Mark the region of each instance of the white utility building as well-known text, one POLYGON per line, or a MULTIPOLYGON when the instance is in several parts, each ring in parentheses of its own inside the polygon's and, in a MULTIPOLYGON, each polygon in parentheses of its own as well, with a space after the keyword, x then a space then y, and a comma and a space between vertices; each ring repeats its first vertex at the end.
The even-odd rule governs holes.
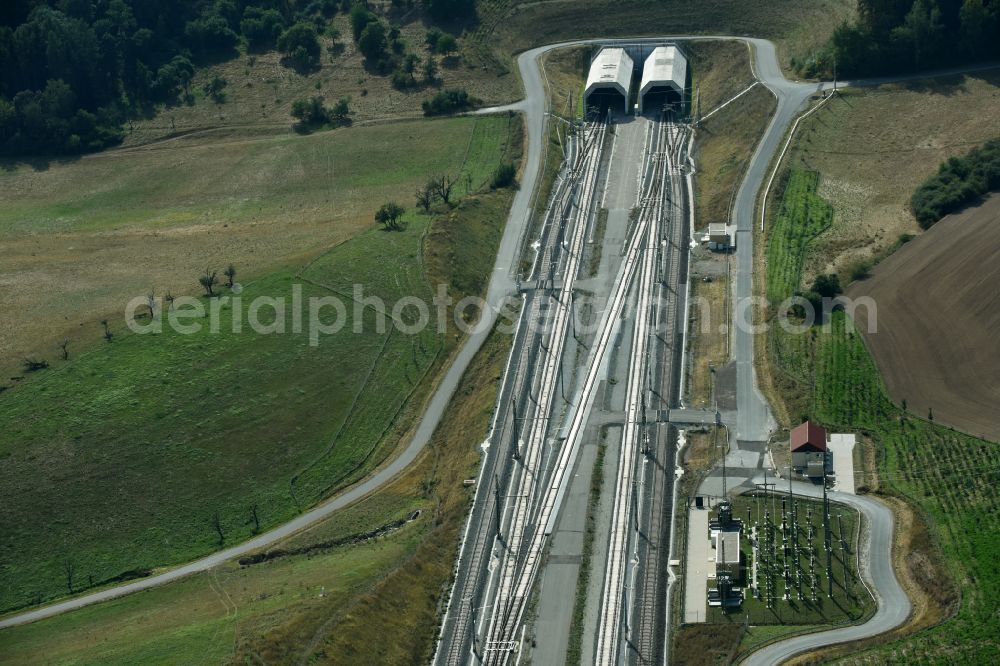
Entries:
POLYGON ((646 104, 654 104, 658 107, 668 102, 683 102, 686 83, 687 69, 686 57, 675 45, 663 45, 655 48, 645 60, 639 97, 639 109, 641 114, 646 104))
POLYGON ((608 47, 601 50, 591 64, 585 91, 585 105, 603 107, 609 105, 627 112, 628 103, 634 66, 633 61, 624 48, 608 47))

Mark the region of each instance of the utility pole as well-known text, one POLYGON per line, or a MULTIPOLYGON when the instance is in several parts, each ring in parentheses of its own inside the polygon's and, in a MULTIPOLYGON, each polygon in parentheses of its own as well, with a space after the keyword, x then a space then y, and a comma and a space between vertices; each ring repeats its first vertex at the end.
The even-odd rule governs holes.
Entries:
POLYGON ((572 334, 577 343, 582 345, 577 334, 576 325, 575 294, 575 290, 571 290, 569 295, 570 297, 570 304, 569 302, 572 334))
POLYGON ((566 404, 571 404, 571 402, 568 398, 566 394, 565 369, 565 363, 559 362, 559 381, 561 390, 561 394, 563 399, 566 404))
POLYGON ((851 597, 849 572, 846 555, 846 542, 844 535, 842 520, 842 514, 838 513, 838 522, 843 569, 843 586, 847 595, 851 597))
POLYGON ((500 488, 499 478, 497 474, 494 475, 495 509, 496 535, 502 542, 501 525, 501 520, 502 510, 500 488))
POLYGON ((639 521, 638 498, 638 488, 635 480, 633 478, 632 487, 633 503, 632 501, 633 508, 634 528, 637 533, 639 532, 639 521))
POLYGON ((700 88, 697 84, 695 87, 695 109, 696 107, 695 116, 695 127, 699 124, 701 116, 700 107, 700 88))
POLYGON ((824 473, 823 482, 823 509, 824 515, 825 545, 827 557, 828 597, 832 598, 833 594, 833 579, 832 556, 831 531, 830 523, 829 502, 827 491, 827 479, 824 473))

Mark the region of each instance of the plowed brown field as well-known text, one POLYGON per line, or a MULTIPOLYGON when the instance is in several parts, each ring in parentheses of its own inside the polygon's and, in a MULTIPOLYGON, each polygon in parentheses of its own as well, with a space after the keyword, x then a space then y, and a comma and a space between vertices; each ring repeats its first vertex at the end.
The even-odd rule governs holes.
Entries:
POLYGON ((1000 258, 1000 196, 994 196, 981 205, 946 218, 878 265, 870 279, 855 283, 847 294, 852 297, 871 296, 877 304, 877 331, 867 333, 869 314, 859 307, 856 319, 895 402, 906 401, 909 410, 926 418, 932 409, 934 420, 969 433, 996 441, 1000 440, 1000 258))

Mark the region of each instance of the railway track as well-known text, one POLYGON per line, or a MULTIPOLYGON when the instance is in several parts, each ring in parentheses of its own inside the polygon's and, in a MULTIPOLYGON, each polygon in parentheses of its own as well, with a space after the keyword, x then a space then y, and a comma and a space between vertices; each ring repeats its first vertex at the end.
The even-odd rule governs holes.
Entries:
MULTIPOLYGON (((670 527, 673 476, 672 463, 676 440, 676 430, 668 424, 657 424, 652 428, 655 434, 642 468, 642 484, 645 510, 641 513, 637 553, 638 569, 634 598, 636 619, 625 657, 626 663, 647 664, 663 664, 667 622, 666 589, 668 576, 670 527)), ((656 399, 663 408, 678 405, 680 329, 679 322, 681 298, 678 287, 684 272, 686 233, 684 197, 680 166, 684 163, 688 128, 668 122, 667 167, 670 186, 669 197, 665 198, 660 240, 661 257, 658 263, 659 295, 656 301, 655 335, 660 342, 654 362, 649 364, 650 389, 656 390, 650 401, 656 399)))
POLYGON ((538 496, 539 465, 550 413, 555 405, 561 347, 570 310, 564 292, 572 289, 572 279, 578 267, 587 219, 578 215, 580 194, 593 191, 605 132, 604 123, 587 123, 578 136, 568 147, 566 167, 558 180, 535 245, 536 256, 526 280, 521 315, 515 335, 514 349, 505 374, 484 461, 477 484, 478 489, 456 569, 467 574, 457 576, 442 628, 442 639, 435 657, 436 664, 466 664, 491 652, 497 645, 480 639, 483 624, 494 620, 483 611, 487 601, 497 571, 510 587, 522 552, 523 532, 530 528, 531 498, 538 496), (562 288, 555 294, 553 285, 560 268, 567 275, 562 288), (551 325, 545 326, 549 312, 556 314, 551 325))
POLYGON ((641 249, 649 221, 641 219, 626 246, 623 261, 586 364, 586 370, 576 402, 572 405, 569 423, 564 440, 556 455, 541 504, 535 529, 528 544, 523 565, 514 592, 504 605, 504 630, 494 634, 495 648, 487 654, 486 664, 506 664, 518 642, 517 630, 522 620, 529 593, 538 573, 539 563, 546 538, 551 531, 561 498, 565 492, 570 470, 581 441, 596 390, 600 382, 602 369, 614 339, 614 335, 626 303, 631 284, 640 264, 641 249))
MULTIPOLYGON (((666 315, 653 292, 676 275, 676 257, 661 265, 662 256, 672 257, 680 241, 663 232, 663 218, 672 216, 667 191, 675 176, 682 152, 681 131, 674 123, 658 122, 649 139, 640 214, 625 243, 621 264, 571 404, 562 391, 568 411, 561 445, 553 444, 556 419, 562 411, 560 392, 563 358, 573 310, 572 299, 587 233, 594 217, 606 125, 599 123, 586 124, 572 148, 543 224, 518 329, 519 344, 508 368, 509 387, 503 387, 491 447, 498 446, 492 465, 484 464, 470 527, 477 525, 476 534, 467 533, 458 566, 470 568, 461 585, 456 584, 446 622, 454 623, 435 660, 440 664, 506 664, 518 653, 526 605, 540 568, 547 537, 551 533, 602 374, 630 298, 634 295, 637 303, 627 395, 626 430, 619 470, 610 551, 598 638, 598 663, 617 663, 622 656, 621 639, 636 596, 627 591, 645 546, 633 537, 640 522, 640 486, 645 488, 645 455, 649 456, 646 416, 653 379, 648 370, 655 327, 676 317, 676 302, 666 315), (532 328, 544 320, 544 331, 532 328)), ((653 621, 640 611, 638 633, 652 643, 657 632, 646 627, 653 621)), ((650 497, 662 498, 668 485, 660 476, 651 478, 650 497)), ((662 531, 663 520, 654 512, 642 519, 647 528, 662 531)), ((648 588, 644 568, 639 590, 648 588)))
POLYGON ((543 475, 542 456, 556 402, 563 353, 571 315, 572 294, 582 255, 587 229, 594 211, 594 198, 606 129, 604 122, 586 126, 584 137, 584 151, 570 175, 577 182, 564 208, 564 223, 560 225, 560 238, 555 247, 566 249, 562 285, 558 292, 547 295, 549 309, 553 311, 547 345, 540 341, 542 361, 537 377, 534 402, 534 417, 531 422, 523 458, 523 465, 518 474, 517 489, 511 499, 510 519, 504 532, 509 537, 501 556, 502 566, 486 646, 488 664, 515 644, 519 614, 516 609, 523 603, 517 595, 517 583, 524 568, 532 566, 536 556, 527 537, 531 536, 539 529, 536 522, 540 484, 543 475))
POLYGON ((651 311, 664 189, 667 181, 666 123, 657 123, 647 155, 652 162, 652 176, 642 200, 640 215, 644 220, 645 235, 640 241, 640 267, 626 393, 626 412, 612 513, 612 521, 608 544, 608 554, 598 621, 595 663, 612 664, 619 661, 620 638, 628 632, 628 587, 629 561, 636 558, 637 541, 633 537, 638 528, 637 468, 646 445, 647 429, 645 424, 649 322, 651 311))

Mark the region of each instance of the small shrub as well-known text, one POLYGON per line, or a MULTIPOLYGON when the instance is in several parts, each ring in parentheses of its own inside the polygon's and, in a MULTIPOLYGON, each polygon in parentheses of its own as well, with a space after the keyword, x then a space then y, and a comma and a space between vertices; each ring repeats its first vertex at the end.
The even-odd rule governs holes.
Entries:
POLYGON ((221 104, 225 102, 226 96, 224 90, 229 82, 223 77, 217 75, 203 85, 203 92, 217 103, 221 104))
POLYGON ((425 43, 431 51, 436 51, 438 42, 444 33, 439 28, 433 27, 428 29, 425 36, 425 43))
POLYGON ((324 107, 322 96, 317 95, 310 98, 296 100, 292 105, 291 115, 298 120, 297 129, 306 130, 322 126, 342 126, 351 124, 349 107, 350 97, 340 98, 332 107, 324 107))
POLYGON ((423 111, 426 116, 445 115, 467 110, 476 106, 480 102, 472 97, 463 89, 446 89, 436 94, 432 99, 426 100, 422 103, 423 111))
POLYGON ((856 260, 849 268, 849 275, 853 281, 858 281, 866 279, 871 275, 872 263, 867 260, 856 260))
POLYGON ((47 369, 49 365, 47 361, 30 357, 23 359, 23 368, 25 373, 35 372, 43 369, 47 369))
POLYGON ((457 51, 458 47, 457 41, 454 36, 446 33, 441 35, 435 44, 434 49, 435 52, 445 56, 448 56, 457 51))
POLYGON ((395 70, 391 76, 391 84, 395 89, 403 91, 407 90, 414 86, 416 82, 414 76, 410 73, 408 73, 402 69, 395 70))
POLYGON ((842 293, 843 290, 840 284, 838 275, 834 274, 821 274, 814 279, 811 290, 823 297, 832 298, 842 293))
POLYGON ((516 184, 516 167, 511 163, 504 163, 495 171, 492 182, 493 189, 497 189, 509 187, 516 184))

